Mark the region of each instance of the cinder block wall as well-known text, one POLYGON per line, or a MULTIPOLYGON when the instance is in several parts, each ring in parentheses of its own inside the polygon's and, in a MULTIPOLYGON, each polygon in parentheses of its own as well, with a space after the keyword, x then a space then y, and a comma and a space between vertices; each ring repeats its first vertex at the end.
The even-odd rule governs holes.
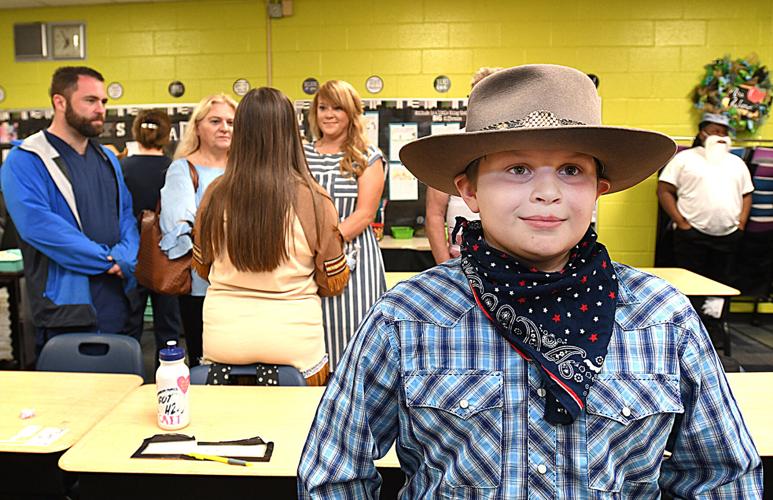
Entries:
MULTIPOLYGON (((687 95, 703 74, 703 65, 727 53, 738 58, 755 51, 764 63, 773 65, 773 1, 752 0, 731 8, 706 0, 656 0, 635 3, 621 0, 554 0, 543 2, 511 0, 294 0, 294 16, 271 21, 272 83, 294 99, 305 97, 300 86, 306 77, 347 79, 366 97, 365 80, 376 73, 385 80, 380 97, 463 97, 468 94, 470 74, 480 66, 509 66, 527 63, 565 63, 599 76, 605 123, 655 129, 671 135, 692 135, 697 121, 687 95), (440 73, 450 77, 453 85, 447 94, 436 94, 431 83, 440 73)), ((179 101, 194 102, 205 94, 230 90, 235 78, 247 78, 254 87, 267 84, 267 21, 264 2, 253 0, 196 0, 175 2, 98 5, 56 8, 0 10, 0 84, 8 94, 0 109, 48 106, 46 90, 51 72, 59 63, 16 63, 13 58, 12 24, 25 21, 86 21, 88 64, 101 70, 109 81, 121 81, 126 94, 114 104, 173 103, 166 90, 170 80, 183 80, 187 92, 179 101)), ((599 231, 614 258, 631 265, 645 266, 653 264, 657 199, 654 177, 633 190, 602 198, 599 211, 599 231)), ((761 129, 759 137, 773 138, 773 124, 761 129)))

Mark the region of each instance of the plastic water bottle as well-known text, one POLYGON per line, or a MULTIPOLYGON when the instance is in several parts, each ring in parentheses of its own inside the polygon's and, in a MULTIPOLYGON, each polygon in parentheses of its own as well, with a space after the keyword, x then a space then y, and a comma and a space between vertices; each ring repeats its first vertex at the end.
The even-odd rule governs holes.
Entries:
POLYGON ((176 430, 186 427, 190 421, 188 389, 190 384, 190 372, 184 360, 185 352, 181 347, 177 346, 177 341, 167 341, 167 347, 161 349, 159 355, 160 365, 156 372, 157 397, 158 407, 157 414, 158 426, 165 430, 176 430))

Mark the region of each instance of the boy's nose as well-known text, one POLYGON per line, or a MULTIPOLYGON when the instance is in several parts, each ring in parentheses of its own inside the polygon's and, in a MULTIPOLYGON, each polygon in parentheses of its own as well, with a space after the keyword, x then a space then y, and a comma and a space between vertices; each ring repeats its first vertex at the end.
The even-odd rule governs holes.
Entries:
POLYGON ((535 176, 531 198, 532 202, 550 204, 560 200, 561 194, 556 180, 553 175, 539 174, 535 176))

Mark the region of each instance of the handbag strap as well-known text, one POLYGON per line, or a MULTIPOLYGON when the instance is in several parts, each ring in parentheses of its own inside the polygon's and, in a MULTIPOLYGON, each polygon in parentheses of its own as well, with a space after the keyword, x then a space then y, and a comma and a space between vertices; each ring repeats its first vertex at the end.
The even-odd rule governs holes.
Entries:
MULTIPOLYGON (((191 161, 186 159, 189 168, 189 172, 192 182, 194 189, 194 193, 197 191, 199 183, 199 178, 198 173, 191 161)), ((155 209, 156 214, 160 214, 161 209, 160 202, 160 196, 157 202, 156 211, 155 209)))
POLYGON ((188 164, 190 176, 191 177, 194 189, 194 193, 197 191, 199 183, 199 177, 197 171, 194 166, 190 160, 186 159, 187 164, 188 164))

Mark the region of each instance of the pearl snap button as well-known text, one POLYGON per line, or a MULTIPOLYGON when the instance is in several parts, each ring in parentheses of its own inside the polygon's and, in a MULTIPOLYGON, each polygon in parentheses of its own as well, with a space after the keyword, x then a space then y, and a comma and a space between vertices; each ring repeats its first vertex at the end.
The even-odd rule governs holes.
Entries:
POLYGON ((537 391, 537 395, 542 398, 546 396, 546 390, 543 388, 539 388, 537 391))
POLYGON ((460 401, 460 406, 463 410, 464 409, 468 408, 469 404, 467 400, 465 399, 464 399, 460 401))
POLYGON ((537 469, 540 474, 545 474, 547 471, 547 467, 543 464, 539 464, 541 465, 538 465, 537 469))
POLYGON ((628 406, 622 408, 622 415, 625 417, 629 417, 631 414, 631 410, 628 406))

